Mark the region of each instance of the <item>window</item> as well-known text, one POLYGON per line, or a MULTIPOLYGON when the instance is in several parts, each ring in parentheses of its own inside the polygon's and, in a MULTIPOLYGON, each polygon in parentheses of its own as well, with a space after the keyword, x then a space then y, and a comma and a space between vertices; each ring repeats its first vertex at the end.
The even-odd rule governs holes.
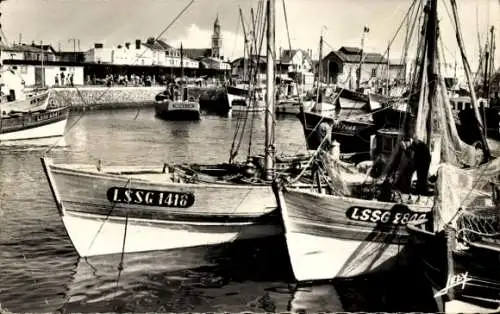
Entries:
POLYGON ((377 75, 377 69, 375 68, 374 67, 371 71, 371 77, 376 77, 377 75))

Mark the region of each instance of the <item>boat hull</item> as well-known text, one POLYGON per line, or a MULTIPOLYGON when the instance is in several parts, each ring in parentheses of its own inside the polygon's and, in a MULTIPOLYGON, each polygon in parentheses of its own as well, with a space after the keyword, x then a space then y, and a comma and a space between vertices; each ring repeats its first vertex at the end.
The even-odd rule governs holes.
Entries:
POLYGON ((226 89, 227 98, 229 107, 232 112, 246 111, 253 112, 260 112, 265 110, 265 107, 261 101, 256 101, 253 106, 249 106, 248 100, 249 98, 249 94, 248 89, 231 86, 227 86, 226 89))
POLYGON ((500 259, 500 252, 483 248, 471 246, 461 249, 454 248, 449 254, 447 236, 446 232, 434 233, 424 231, 422 226, 409 224, 408 229, 412 237, 410 243, 411 249, 417 254, 424 273, 436 294, 435 298, 443 298, 445 311, 448 303, 459 302, 465 307, 469 305, 482 308, 482 312, 486 309, 498 311, 500 307, 500 269, 497 264, 500 259))
POLYGON ((270 185, 182 183, 171 182, 168 178, 169 174, 162 174, 159 166, 154 179, 141 177, 100 172, 89 166, 77 169, 70 166, 56 166, 46 160, 42 159, 47 176, 62 219, 68 234, 79 256, 105 255, 109 254, 160 250, 217 244, 243 239, 251 239, 272 236, 282 233, 282 226, 276 210, 276 201, 270 185), (127 224, 127 235, 124 245, 125 229, 127 224))
POLYGON ((5 118, 2 119, 0 127, 0 141, 8 141, 25 140, 60 136, 64 135, 65 130, 69 114, 69 107, 64 108, 30 113, 24 113, 18 116, 5 118))
POLYGON ((332 117, 326 116, 316 113, 303 110, 297 114, 302 125, 308 150, 317 150, 323 139, 322 129, 319 124, 326 123, 331 129, 331 133, 332 139, 340 143, 342 153, 359 153, 360 160, 368 159, 370 155, 370 136, 374 135, 377 129, 374 124, 367 122, 353 122, 345 120, 334 121, 332 117))
POLYGON ((156 116, 162 119, 167 120, 200 120, 201 117, 199 104, 195 102, 173 102, 169 100, 161 100, 155 102, 155 112, 156 116))
POLYGON ((404 227, 406 220, 426 217, 431 208, 424 212, 422 207, 418 208, 403 208, 391 203, 345 198, 288 189, 278 191, 278 204, 282 212, 286 241, 293 272, 297 281, 304 282, 328 280, 338 278, 349 278, 379 272, 392 266, 407 243, 408 239, 408 234, 404 227), (408 217, 403 222, 402 217, 408 217), (366 215, 366 208, 370 213, 366 215))
POLYGON ((203 222, 185 221, 181 219, 163 220, 135 219, 123 217, 81 214, 75 211, 75 207, 71 207, 62 218, 65 227, 74 247, 80 256, 96 256, 112 254, 154 251, 162 251, 181 248, 216 245, 241 240, 252 239, 266 236, 279 235, 282 231, 275 219, 264 219, 260 222, 255 219, 250 219, 240 222, 203 222))
POLYGON ((298 100, 280 100, 279 102, 278 100, 275 106, 275 110, 276 114, 296 114, 300 113, 301 107, 302 106, 306 107, 305 110, 309 110, 313 105, 313 103, 311 104, 307 104, 306 102, 302 102, 298 100))

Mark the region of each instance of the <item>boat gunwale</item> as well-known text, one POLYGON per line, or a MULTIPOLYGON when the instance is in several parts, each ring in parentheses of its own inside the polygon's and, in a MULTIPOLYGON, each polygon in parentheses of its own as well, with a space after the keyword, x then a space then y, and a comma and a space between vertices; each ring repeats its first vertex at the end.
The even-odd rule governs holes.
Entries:
POLYGON ((200 222, 185 220, 176 220, 154 219, 149 219, 126 216, 105 215, 92 213, 79 212, 71 210, 65 209, 62 218, 69 216, 77 217, 81 219, 96 220, 104 220, 108 222, 121 222, 126 220, 130 223, 131 222, 137 223, 139 225, 147 225, 152 224, 161 225, 166 224, 185 225, 208 226, 241 226, 254 225, 257 218, 259 218, 258 216, 248 217, 250 219, 255 219, 250 221, 246 222, 200 222))
MULTIPOLYGON (((88 165, 96 168, 95 170, 91 171, 92 170, 75 169, 69 168, 72 164, 49 164, 48 167, 50 172, 57 174, 79 176, 94 178, 119 180, 123 182, 134 181, 142 183, 146 183, 152 185, 157 185, 165 187, 170 186, 179 187, 181 186, 197 188, 229 188, 242 189, 265 188, 270 188, 272 185, 265 183, 260 184, 244 183, 234 183, 230 182, 226 183, 208 183, 204 182, 200 183, 174 182, 164 182, 154 181, 142 178, 135 178, 129 175, 116 174, 103 171, 98 171, 96 166, 88 165)), ((164 174, 160 172, 151 172, 151 174, 164 174)), ((83 164, 73 164, 75 165, 83 166, 83 164)), ((145 174, 144 172, 140 174, 145 174)))
POLYGON ((370 204, 383 205, 387 205, 391 204, 394 205, 399 204, 404 205, 410 208, 410 209, 415 208, 429 208, 429 211, 422 211, 422 213, 429 212, 432 210, 432 205, 410 204, 404 203, 390 202, 386 202, 375 200, 368 200, 355 197, 344 196, 324 194, 319 194, 316 192, 287 187, 284 187, 283 190, 284 194, 288 193, 293 192, 300 194, 307 194, 307 195, 315 198, 330 199, 337 199, 351 203, 355 203, 359 201, 363 203, 370 204))

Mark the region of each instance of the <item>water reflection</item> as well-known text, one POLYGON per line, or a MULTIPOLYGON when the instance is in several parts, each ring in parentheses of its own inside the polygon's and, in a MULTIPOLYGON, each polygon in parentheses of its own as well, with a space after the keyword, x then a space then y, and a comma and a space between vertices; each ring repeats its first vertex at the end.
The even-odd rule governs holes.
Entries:
POLYGON ((31 150, 37 150, 46 149, 50 147, 63 148, 68 146, 64 137, 60 136, 61 137, 51 137, 35 139, 20 140, 12 141, 4 141, 0 142, 0 149, 17 150, 24 150, 22 151, 31 150))
POLYGON ((290 303, 290 311, 293 312, 303 313, 308 312, 343 312, 344 310, 339 296, 333 284, 321 284, 323 285, 305 286, 297 286, 293 293, 290 303))
POLYGON ((246 310, 269 311, 276 309, 286 310, 290 293, 287 284, 283 283, 291 279, 282 236, 264 241, 247 241, 234 244, 206 247, 200 247, 142 254, 129 254, 123 256, 123 271, 119 270, 122 255, 117 255, 80 259, 69 287, 66 304, 63 309, 70 312, 149 311, 201 311, 242 311, 246 310))

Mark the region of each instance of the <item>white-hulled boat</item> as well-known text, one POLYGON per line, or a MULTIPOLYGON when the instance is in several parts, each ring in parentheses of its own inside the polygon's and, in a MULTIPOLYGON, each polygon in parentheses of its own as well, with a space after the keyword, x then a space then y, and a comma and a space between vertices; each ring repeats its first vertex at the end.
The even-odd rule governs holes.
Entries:
POLYGON ((55 165, 44 158, 43 164, 63 222, 74 247, 80 256, 103 255, 124 252, 138 252, 218 244, 238 240, 273 235, 281 232, 274 199, 270 185, 230 184, 225 180, 210 183, 196 182, 195 175, 189 176, 170 171, 162 165, 155 167, 139 167, 134 169, 122 167, 98 170, 95 166, 55 165), (195 183, 179 183, 179 180, 190 180, 195 183))
POLYGON ((9 115, 0 117, 0 141, 6 141, 23 140, 43 138, 56 137, 64 135, 65 130, 68 119, 70 108, 66 106, 67 107, 53 108, 45 110, 39 110, 31 112, 11 112, 9 115))
POLYGON ((437 24, 435 0, 434 5, 425 8, 428 13, 425 38, 421 40, 425 45, 418 55, 419 64, 423 69, 415 85, 420 91, 420 98, 409 100, 410 111, 416 115, 416 120, 407 117, 408 124, 402 133, 409 137, 400 143, 385 174, 387 179, 381 184, 367 173, 356 169, 351 169, 337 159, 338 151, 326 160, 323 173, 330 179, 331 189, 336 195, 296 190, 290 187, 275 185, 275 190, 284 221, 286 243, 294 275, 297 281, 313 281, 352 277, 369 274, 392 267, 398 256, 410 239, 406 224, 415 221, 425 221, 433 218, 430 214, 435 201, 434 192, 428 183, 429 174, 435 174, 442 163, 449 163, 457 167, 477 164, 475 149, 461 141, 458 136, 444 83, 440 76, 437 59, 437 24), (428 120, 435 122, 431 131, 425 127, 428 120), (413 170, 417 171, 417 180, 413 180, 413 170))
POLYGON ((28 95, 25 94, 21 79, 8 69, 2 72, 2 81, 4 85, 1 87, 0 91, 7 95, 2 95, 0 103, 0 142, 5 141, 27 140, 52 137, 62 136, 64 133, 70 110, 69 106, 56 108, 51 104, 53 95, 50 89, 28 95))
MULTIPOLYGON (((282 229, 271 184, 275 168, 280 168, 275 156, 273 138, 274 121, 273 117, 274 99, 272 94, 267 96, 265 154, 264 161, 256 157, 251 163, 180 167, 168 167, 164 166, 131 168, 126 166, 112 168, 67 164, 54 165, 49 158, 42 158, 42 163, 60 215, 72 243, 80 256, 104 255, 116 253, 138 252, 218 244, 236 240, 267 237, 281 233, 282 229)), ((268 13, 268 47, 267 90, 274 90, 274 12, 275 0, 268 0, 270 9, 268 13)), ((292 172, 298 170, 289 166, 301 160, 299 156, 282 162, 292 172)))
POLYGON ((262 87, 251 88, 249 84, 237 84, 235 85, 230 85, 226 86, 226 93, 229 107, 232 112, 248 111, 251 112, 261 112, 265 110, 265 103, 263 89, 262 87))

